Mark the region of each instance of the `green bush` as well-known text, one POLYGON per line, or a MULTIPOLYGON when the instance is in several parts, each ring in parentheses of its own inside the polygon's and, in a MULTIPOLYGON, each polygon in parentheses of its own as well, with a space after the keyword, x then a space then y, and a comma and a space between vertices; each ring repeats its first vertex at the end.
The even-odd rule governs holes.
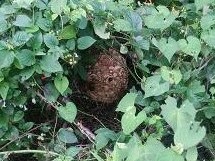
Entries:
MULTIPOLYGON (((57 161, 83 160, 136 161, 182 161, 213 160, 214 156, 215 90, 215 61, 214 57, 215 39, 215 0, 180 0, 137 2, 130 0, 120 0, 116 1, 110 0, 1 0, 0 5, 0 94, 1 98, 0 105, 0 160, 8 160, 11 154, 15 155, 22 154, 26 157, 33 157, 25 154, 32 154, 39 160, 51 159, 57 161), (89 53, 96 49, 105 50, 109 48, 114 48, 127 58, 131 79, 127 93, 118 104, 115 110, 121 115, 119 119, 120 130, 111 125, 108 129, 106 125, 98 126, 96 130, 90 130, 87 125, 82 124, 77 117, 80 113, 91 118, 96 118, 82 109, 71 98, 76 88, 73 81, 86 78, 86 64, 91 62, 89 53), (46 115, 50 114, 49 120, 40 120, 42 114, 46 115), (36 106, 37 112, 32 111, 36 106)), ((105 114, 109 109, 101 109, 105 114)), ((81 97, 83 102, 87 100, 81 97)), ((105 118, 111 120, 114 118, 105 118)))

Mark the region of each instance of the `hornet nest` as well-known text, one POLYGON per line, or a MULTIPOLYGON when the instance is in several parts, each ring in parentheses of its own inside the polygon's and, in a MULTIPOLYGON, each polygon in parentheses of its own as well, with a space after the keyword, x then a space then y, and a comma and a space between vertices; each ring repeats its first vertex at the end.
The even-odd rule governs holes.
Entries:
POLYGON ((120 98, 123 94, 127 88, 128 80, 128 72, 126 63, 125 59, 121 56, 122 55, 113 49, 109 49, 107 53, 103 52, 98 55, 97 55, 95 64, 91 65, 88 67, 86 84, 85 85, 85 91, 88 96, 93 100, 97 102, 108 103, 112 103, 120 98))

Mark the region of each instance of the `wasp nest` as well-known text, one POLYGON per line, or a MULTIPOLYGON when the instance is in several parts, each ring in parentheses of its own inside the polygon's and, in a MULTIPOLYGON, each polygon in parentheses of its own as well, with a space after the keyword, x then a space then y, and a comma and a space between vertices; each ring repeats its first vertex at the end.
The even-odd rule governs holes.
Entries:
POLYGON ((110 50, 106 53, 100 53, 97 58, 95 64, 90 66, 89 67, 87 74, 87 78, 86 93, 92 100, 99 102, 107 103, 111 103, 119 99, 127 88, 128 80, 128 73, 126 63, 124 58, 116 51, 112 49, 108 49, 110 50))

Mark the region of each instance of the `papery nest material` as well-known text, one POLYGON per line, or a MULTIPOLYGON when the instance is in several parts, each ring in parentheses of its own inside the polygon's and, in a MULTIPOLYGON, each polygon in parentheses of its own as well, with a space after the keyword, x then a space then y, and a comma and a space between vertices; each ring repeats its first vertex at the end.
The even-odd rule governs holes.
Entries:
POLYGON ((126 62, 125 60, 120 53, 113 49, 109 49, 109 51, 107 52, 103 52, 98 55, 97 56, 95 64, 89 66, 87 73, 87 78, 85 86, 85 91, 88 96, 93 100, 97 102, 108 103, 112 103, 119 99, 123 94, 127 88, 128 82, 128 72, 126 62))

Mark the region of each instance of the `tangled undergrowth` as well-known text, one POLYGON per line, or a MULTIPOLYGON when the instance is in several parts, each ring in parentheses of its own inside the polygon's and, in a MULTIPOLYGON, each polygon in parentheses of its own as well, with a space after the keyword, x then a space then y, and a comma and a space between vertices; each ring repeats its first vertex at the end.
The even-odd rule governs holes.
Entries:
POLYGON ((0 139, 0 160, 5 161, 47 161, 52 160, 57 161, 88 160, 111 161, 215 161, 215 125, 215 53, 215 0, 147 0, 143 1, 123 0, 0 0, 0 139))

